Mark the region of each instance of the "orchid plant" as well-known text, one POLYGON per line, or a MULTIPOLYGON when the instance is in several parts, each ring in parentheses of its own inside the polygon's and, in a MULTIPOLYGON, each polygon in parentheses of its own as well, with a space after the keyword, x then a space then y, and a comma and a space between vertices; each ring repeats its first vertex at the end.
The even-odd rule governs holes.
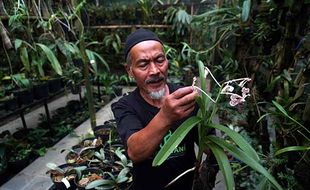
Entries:
MULTIPOLYGON (((218 110, 219 102, 221 95, 230 95, 230 105, 235 106, 246 101, 244 100, 250 96, 250 89, 245 87, 245 84, 250 81, 250 78, 244 78, 236 79, 225 82, 221 85, 206 66, 200 61, 198 61, 199 75, 199 79, 200 85, 196 86, 197 78, 193 78, 193 88, 201 92, 199 97, 196 100, 200 108, 196 116, 189 117, 181 126, 179 126, 155 157, 153 161, 153 166, 157 166, 162 164, 185 137, 193 127, 198 127, 198 135, 199 133, 198 146, 197 163, 195 167, 188 170, 182 174, 194 170, 197 175, 202 158, 203 153, 206 148, 210 148, 217 160, 219 167, 223 174, 227 189, 230 190, 235 189, 235 185, 233 176, 233 172, 228 158, 226 153, 227 151, 233 156, 263 175, 276 189, 282 189, 282 188, 275 179, 260 163, 260 159, 257 153, 245 139, 239 134, 230 128, 220 124, 214 123, 213 119, 218 110), (206 92, 206 77, 210 75, 219 88, 218 95, 214 98, 206 92), (216 129, 225 133, 230 140, 225 140, 220 137, 215 136, 208 133, 210 129, 216 129), (236 93, 236 88, 241 90, 240 94, 236 93)), ((178 176, 174 181, 177 180, 178 176)))

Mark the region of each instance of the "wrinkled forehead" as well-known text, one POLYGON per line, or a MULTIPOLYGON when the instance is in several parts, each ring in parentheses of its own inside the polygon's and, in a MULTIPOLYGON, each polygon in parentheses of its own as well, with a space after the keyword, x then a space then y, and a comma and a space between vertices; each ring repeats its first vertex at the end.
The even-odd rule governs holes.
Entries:
POLYGON ((151 58, 151 57, 160 55, 164 54, 164 50, 162 45, 160 42, 152 40, 148 40, 139 43, 132 47, 131 51, 130 51, 132 59, 145 58, 151 58))

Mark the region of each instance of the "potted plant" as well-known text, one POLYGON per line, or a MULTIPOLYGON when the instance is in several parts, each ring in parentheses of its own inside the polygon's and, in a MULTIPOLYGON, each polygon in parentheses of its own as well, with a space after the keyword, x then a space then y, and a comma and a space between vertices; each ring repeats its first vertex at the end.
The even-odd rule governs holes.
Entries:
POLYGON ((68 153, 65 158, 66 162, 66 163, 73 164, 73 163, 81 165, 87 165, 89 161, 90 160, 92 159, 95 151, 96 150, 92 147, 88 147, 80 148, 78 145, 78 147, 74 149, 76 150, 72 149, 68 153))
POLYGON ((132 176, 130 172, 129 168, 124 168, 117 174, 113 174, 110 172, 105 172, 104 174, 105 178, 101 179, 98 179, 89 183, 85 188, 86 189, 105 189, 110 190, 108 189, 115 190, 127 190, 130 188, 132 180, 132 176))
POLYGON ((34 99, 33 97, 32 84, 30 80, 26 78, 24 73, 19 73, 17 74, 11 75, 11 80, 13 80, 16 86, 14 90, 12 90, 12 92, 14 96, 17 100, 19 106, 28 105, 32 103, 34 99))
POLYGON ((78 189, 81 190, 90 189, 94 189, 92 188, 87 187, 90 183, 100 179, 103 179, 104 173, 103 171, 97 168, 87 168, 83 170, 82 169, 81 173, 78 173, 77 177, 75 179, 75 183, 78 189))
POLYGON ((105 172, 108 171, 112 171, 113 159, 112 159, 110 154, 103 148, 101 148, 101 149, 95 152, 94 155, 93 159, 89 161, 88 167, 97 167, 101 169, 101 170, 105 172))
POLYGON ((12 111, 13 111, 18 108, 17 100, 12 93, 10 94, 8 94, 4 86, 5 85, 1 86, 0 87, 0 104, 1 110, 12 111))
POLYGON ((117 139, 118 135, 116 129, 116 124, 115 120, 110 120, 103 123, 105 124, 102 125, 97 125, 94 129, 94 135, 98 138, 102 139, 103 142, 106 142, 111 141, 115 139, 117 139))
POLYGON ((58 190, 75 190, 76 188, 74 181, 77 175, 77 171, 82 170, 86 168, 86 166, 81 166, 79 167, 73 164, 63 164, 59 166, 53 163, 49 163, 46 165, 50 170, 47 171, 46 174, 50 174, 50 177, 52 181, 58 190))
POLYGON ((28 143, 27 145, 23 144, 18 144, 17 146, 13 147, 13 149, 10 155, 8 162, 10 168, 14 171, 18 171, 21 169, 22 169, 30 163, 31 159, 32 148, 28 143))

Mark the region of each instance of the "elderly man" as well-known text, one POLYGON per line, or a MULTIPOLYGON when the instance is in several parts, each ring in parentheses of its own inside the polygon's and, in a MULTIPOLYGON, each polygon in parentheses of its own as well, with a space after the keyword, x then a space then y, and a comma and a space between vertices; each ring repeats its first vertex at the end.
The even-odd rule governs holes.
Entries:
POLYGON ((197 113, 195 101, 197 94, 192 87, 185 87, 181 88, 173 84, 167 83, 167 76, 169 64, 164 52, 163 44, 159 38, 151 31, 144 29, 138 29, 127 37, 125 48, 126 63, 125 67, 129 76, 134 78, 138 87, 128 95, 123 97, 117 102, 112 105, 112 110, 116 119, 118 131, 125 145, 128 156, 134 163, 133 171, 134 179, 132 189, 137 190, 158 190, 165 189, 190 190, 193 182, 193 172, 189 173, 182 177, 174 183, 166 188, 165 187, 168 183, 186 170, 193 167, 195 162, 194 145, 194 141, 197 135, 192 131, 182 142, 162 165, 158 167, 152 167, 152 162, 156 154, 178 126, 189 117, 197 113))

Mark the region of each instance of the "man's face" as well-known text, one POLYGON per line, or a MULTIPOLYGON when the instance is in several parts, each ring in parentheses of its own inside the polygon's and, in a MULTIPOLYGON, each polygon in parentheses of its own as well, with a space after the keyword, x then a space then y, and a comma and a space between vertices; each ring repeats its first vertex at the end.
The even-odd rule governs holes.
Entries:
POLYGON ((149 41, 144 41, 137 44, 130 50, 131 56, 131 65, 126 67, 127 71, 129 75, 134 77, 136 81, 138 87, 140 88, 140 92, 148 96, 152 94, 164 91, 166 83, 168 66, 168 61, 163 51, 163 48, 161 43, 157 41, 151 40, 147 40, 149 41))

